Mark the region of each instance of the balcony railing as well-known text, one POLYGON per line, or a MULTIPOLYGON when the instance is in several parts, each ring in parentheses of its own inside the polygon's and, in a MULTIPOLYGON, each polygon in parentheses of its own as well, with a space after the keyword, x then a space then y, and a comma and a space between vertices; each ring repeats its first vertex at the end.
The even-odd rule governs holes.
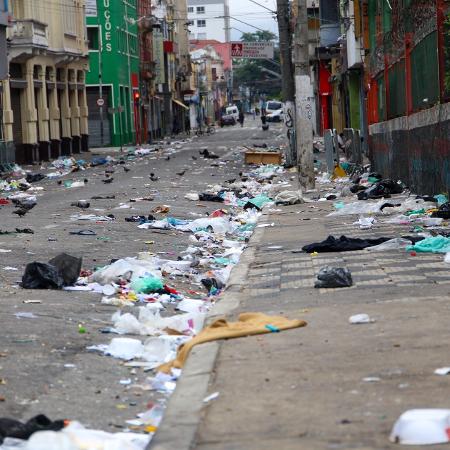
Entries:
POLYGON ((46 24, 30 19, 25 20, 13 20, 11 26, 8 30, 8 35, 11 40, 11 45, 21 45, 35 47, 48 48, 49 45, 48 40, 48 27, 46 24))

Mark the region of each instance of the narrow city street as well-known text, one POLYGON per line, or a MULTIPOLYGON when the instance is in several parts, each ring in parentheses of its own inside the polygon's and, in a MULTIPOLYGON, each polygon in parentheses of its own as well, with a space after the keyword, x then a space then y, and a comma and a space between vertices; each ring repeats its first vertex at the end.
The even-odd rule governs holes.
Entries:
MULTIPOLYGON (((127 223, 124 218, 137 215, 148 216, 157 205, 169 205, 171 217, 191 219, 206 215, 220 207, 218 203, 188 201, 183 196, 188 192, 203 192, 210 185, 234 178, 244 169, 242 146, 256 143, 281 144, 281 126, 275 125, 267 132, 260 131, 259 123, 250 119, 245 128, 232 127, 220 129, 213 135, 194 138, 187 142, 162 145, 162 150, 126 163, 127 173, 121 165, 107 165, 73 173, 65 177, 34 183, 43 191, 35 191, 38 197, 38 205, 23 217, 15 215, 13 205, 1 206, 1 231, 30 228, 35 234, 0 234, 1 262, 0 266, 2 331, 0 338, 0 377, 3 381, 0 387, 0 416, 27 419, 42 412, 50 417, 78 420, 90 427, 117 432, 126 426, 125 421, 146 410, 155 398, 152 392, 121 385, 119 380, 130 378, 130 370, 117 360, 85 350, 88 346, 110 342, 111 336, 100 331, 112 325, 111 316, 118 308, 100 304, 102 295, 89 292, 73 292, 20 289, 18 285, 27 263, 35 261, 46 262, 63 252, 83 259, 82 269, 91 270, 108 264, 114 259, 137 256, 139 252, 150 252, 168 259, 176 259, 189 245, 189 234, 166 230, 139 230, 136 223, 127 223), (106 223, 74 220, 70 217, 79 213, 101 215, 113 214, 116 220, 106 223), (221 159, 204 159, 198 152, 206 148, 219 155, 221 159), (84 188, 65 188, 67 180, 79 181, 88 180, 84 188), (70 205, 81 200, 88 200, 92 206, 85 211, 70 205), (112 170, 113 183, 104 184, 105 170, 112 170), (92 230, 96 236, 70 235, 81 230, 92 230), (130 203, 130 199, 150 196, 155 200, 130 203), (114 199, 90 200, 95 196, 114 196, 114 199), (78 332, 80 324, 86 329, 85 335, 78 332), (130 205, 130 209, 119 209, 122 204, 130 205), (152 172, 157 181, 149 179, 152 172), (27 303, 31 299, 40 303, 27 303), (32 312, 32 318, 25 317, 32 312)), ((147 374, 139 370, 132 378, 134 384, 139 385, 145 382, 147 374)), ((95 149, 92 154, 82 154, 81 158, 95 158, 95 149)), ((191 287, 178 282, 180 289, 184 291, 191 287)), ((116 152, 110 156, 118 159, 124 156, 116 152)), ((35 165, 32 172, 42 172, 35 165)), ((205 296, 207 291, 197 287, 205 296)))

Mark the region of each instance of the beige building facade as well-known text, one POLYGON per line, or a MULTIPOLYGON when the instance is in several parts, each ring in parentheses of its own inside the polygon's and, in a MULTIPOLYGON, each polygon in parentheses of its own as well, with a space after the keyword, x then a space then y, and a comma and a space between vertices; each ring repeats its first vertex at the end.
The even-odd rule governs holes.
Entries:
POLYGON ((43 161, 88 150, 88 111, 86 98, 85 75, 88 68, 88 53, 85 20, 85 0, 15 0, 12 4, 12 20, 8 32, 9 79, 3 82, 3 140, 15 146, 15 161, 22 164, 43 161))

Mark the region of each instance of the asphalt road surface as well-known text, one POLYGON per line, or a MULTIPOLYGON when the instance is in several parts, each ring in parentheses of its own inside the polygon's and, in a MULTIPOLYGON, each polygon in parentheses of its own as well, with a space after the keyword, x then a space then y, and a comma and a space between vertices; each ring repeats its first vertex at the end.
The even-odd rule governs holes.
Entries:
MULTIPOLYGON (((113 182, 105 185, 105 165, 64 176, 61 180, 89 180, 84 188, 68 188, 54 180, 45 180, 34 185, 43 187, 44 191, 38 191, 38 205, 22 218, 15 216, 13 205, 1 206, 0 211, 0 230, 31 228, 35 234, 0 234, 0 312, 1 322, 0 345, 0 416, 26 420, 38 413, 44 413, 53 419, 64 418, 78 420, 88 427, 117 432, 126 426, 125 421, 146 410, 152 402, 165 400, 159 394, 140 388, 120 385, 120 380, 131 378, 134 385, 142 385, 150 374, 128 368, 115 359, 87 351, 86 346, 110 342, 111 334, 102 334, 100 330, 111 325, 111 316, 118 308, 101 304, 101 295, 88 292, 73 292, 21 289, 18 285, 27 263, 35 261, 45 262, 62 252, 83 258, 83 268, 91 270, 107 264, 113 259, 136 256, 141 251, 163 252, 166 257, 174 259, 188 246, 188 236, 180 233, 137 229, 137 224, 125 222, 125 217, 133 215, 148 215, 154 207, 164 204, 171 206, 170 216, 190 219, 217 209, 218 204, 193 202, 183 198, 187 192, 202 192, 208 186, 235 177, 243 168, 242 146, 266 142, 277 146, 284 141, 281 125, 272 125, 268 132, 262 132, 259 121, 249 119, 244 128, 236 127, 220 129, 213 135, 193 139, 180 145, 165 144, 160 152, 126 163, 130 170, 126 173, 120 165, 114 166, 113 182), (115 222, 103 223, 73 221, 70 216, 77 213, 114 214, 115 222), (198 152, 205 147, 221 156, 219 160, 206 160, 198 152), (122 204, 130 204, 129 199, 150 196, 155 200, 131 203, 133 209, 115 209, 122 204), (85 212, 70 204, 82 199, 89 200, 92 206, 85 212), (97 236, 81 236, 68 234, 83 229, 93 230, 97 236), (114 200, 90 200, 92 196, 116 195, 114 200), (18 317, 16 313, 32 313, 34 318, 18 317), (85 334, 79 334, 79 323, 87 330, 85 334), (149 179, 150 172, 160 179, 154 182, 149 179), (41 303, 26 303, 37 299, 41 303), (186 169, 184 176, 176 175, 186 169)), ((87 159, 96 154, 95 149, 90 154, 80 156, 87 159)), ((32 172, 41 172, 40 167, 34 166, 32 172)), ((116 159, 122 154, 113 154, 116 159)))

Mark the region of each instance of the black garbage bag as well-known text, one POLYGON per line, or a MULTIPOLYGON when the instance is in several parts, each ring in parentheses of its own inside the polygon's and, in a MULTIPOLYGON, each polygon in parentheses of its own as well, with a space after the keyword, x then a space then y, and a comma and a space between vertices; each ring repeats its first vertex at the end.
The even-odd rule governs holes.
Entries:
POLYGON ((24 423, 8 418, 0 418, 0 444, 2 444, 5 438, 13 438, 25 440, 28 440, 33 433, 40 431, 59 431, 64 428, 64 420, 60 420, 52 421, 44 415, 41 414, 32 418, 28 422, 24 423))
POLYGON ((72 286, 77 280, 80 274, 81 270, 82 262, 82 258, 78 258, 67 254, 66 253, 62 253, 49 261, 49 263, 56 268, 62 278, 64 282, 64 286, 72 286))
POLYGON ((439 207, 438 211, 434 212, 432 215, 432 217, 437 218, 450 219, 450 202, 446 202, 439 207))
POLYGON ((51 260, 47 263, 34 262, 27 265, 22 279, 22 288, 27 289, 61 289, 65 286, 72 286, 77 280, 81 271, 82 259, 74 257, 65 253, 62 253, 51 260))
POLYGON ((22 278, 22 288, 27 289, 61 289, 64 285, 64 281, 56 267, 50 264, 35 262, 26 265, 25 272, 22 278))
POLYGON ((26 181, 29 183, 34 183, 46 178, 46 176, 42 174, 38 173, 32 174, 34 173, 30 173, 26 175, 26 181))
POLYGON ((224 199, 218 195, 206 193, 203 193, 199 194, 199 200, 202 201, 216 202, 223 203, 224 201, 224 199))
POLYGON ((374 184, 365 190, 358 193, 358 199, 361 200, 385 198, 389 198, 393 194, 398 194, 403 192, 403 188, 401 184, 389 179, 385 179, 374 184))
POLYGON ((321 268, 317 276, 314 287, 317 288, 333 288, 348 287, 352 286, 353 282, 352 278, 351 273, 347 268, 335 268, 328 266, 326 266, 321 268))

